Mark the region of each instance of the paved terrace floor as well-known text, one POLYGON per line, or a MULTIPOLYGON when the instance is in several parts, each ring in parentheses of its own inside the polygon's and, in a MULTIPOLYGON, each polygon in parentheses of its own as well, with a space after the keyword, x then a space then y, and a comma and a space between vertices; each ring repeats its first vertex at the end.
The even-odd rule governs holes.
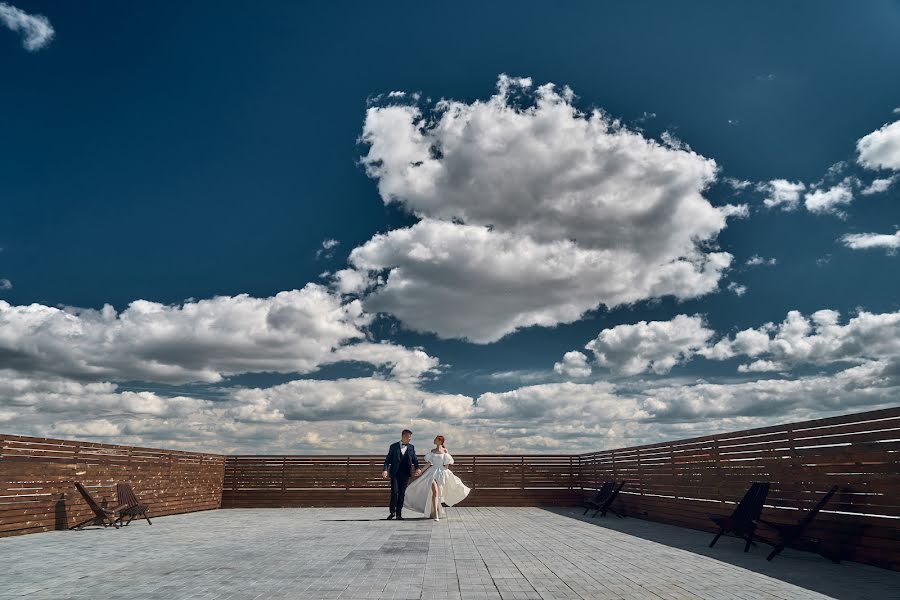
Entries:
POLYGON ((788 550, 772 563, 765 562, 765 545, 745 555, 740 540, 724 537, 713 550, 706 548, 711 535, 634 519, 585 519, 577 509, 501 508, 449 508, 449 517, 437 523, 423 518, 384 522, 383 508, 221 510, 157 518, 152 526, 136 521, 122 530, 63 531, 0 539, 0 598, 59 599, 69 598, 149 600, 154 599, 504 599, 771 599, 798 600, 828 597, 878 599, 900 598, 900 574, 853 563, 835 565, 814 555, 788 550))

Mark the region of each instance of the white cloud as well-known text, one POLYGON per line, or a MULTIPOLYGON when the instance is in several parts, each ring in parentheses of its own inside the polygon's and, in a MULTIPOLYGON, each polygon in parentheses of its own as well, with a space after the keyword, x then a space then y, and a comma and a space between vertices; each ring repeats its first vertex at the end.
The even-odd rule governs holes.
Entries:
POLYGON ((341 302, 341 297, 322 286, 309 284, 302 289, 281 292, 270 298, 254 298, 247 295, 223 296, 171 306, 142 300, 133 301, 121 314, 108 304, 101 310, 69 307, 62 309, 36 304, 16 307, 0 300, 0 350, 5 354, 4 365, 23 373, 47 373, 83 380, 137 380, 175 383, 220 381, 225 376, 252 372, 311 373, 324 364, 346 360, 362 360, 390 367, 396 376, 413 379, 436 368, 437 361, 420 351, 389 345, 367 345, 356 348, 347 345, 364 338, 372 316, 363 313, 360 301, 341 302))
POLYGON ((862 249, 884 248, 890 253, 895 252, 900 246, 900 230, 892 234, 860 233, 861 234, 846 234, 839 239, 846 247, 857 250, 862 249))
POLYGON ((570 378, 580 378, 587 377, 592 373, 592 368, 588 362, 587 356, 581 352, 577 351, 572 351, 564 353, 563 360, 554 364, 554 372, 570 378))
POLYGON ((757 360, 747 364, 738 365, 738 371, 742 373, 779 371, 785 368, 782 364, 767 360, 757 360))
POLYGON ((122 430, 121 426, 112 422, 107 419, 93 419, 75 423, 71 422, 57 424, 49 428, 53 435, 78 438, 89 437, 96 437, 107 438, 122 435, 122 430))
POLYGON ((473 417, 495 426, 522 427, 528 424, 554 424, 583 421, 587 426, 596 426, 610 420, 629 420, 646 416, 634 399, 626 399, 615 394, 616 387, 606 382, 583 384, 565 382, 527 386, 506 392, 496 393, 491 392, 480 395, 474 408, 473 417))
POLYGON ((900 120, 888 124, 858 140, 856 145, 858 153, 857 162, 862 166, 869 169, 887 169, 900 170, 900 120))
POLYGON ((427 446, 433 434, 445 434, 453 451, 491 453, 583 451, 647 443, 815 417, 894 404, 900 386, 900 369, 886 361, 871 361, 831 375, 718 384, 664 379, 630 392, 607 382, 528 385, 503 392, 484 393, 475 399, 462 395, 427 392, 413 384, 370 377, 332 380, 297 380, 267 388, 239 389, 218 401, 161 397, 155 394, 122 392, 110 383, 80 384, 58 380, 12 380, 0 371, 0 420, 18 433, 50 437, 91 438, 114 443, 238 453, 270 453, 373 452, 396 440, 402 427, 412 428, 419 448, 427 446))
POLYGON ((776 258, 770 258, 766 259, 758 255, 752 255, 746 262, 746 266, 775 266, 777 262, 776 258))
POLYGON ((713 346, 700 349, 697 353, 710 359, 717 360, 724 360, 739 355, 756 356, 766 351, 770 342, 768 332, 771 328, 771 323, 757 329, 749 329, 738 332, 732 339, 725 339, 720 341, 713 346))
POLYGON ((378 278, 370 278, 365 271, 360 271, 353 269, 342 269, 333 274, 331 281, 332 286, 340 293, 346 295, 355 294, 359 294, 372 285, 374 285, 378 282, 378 278))
POLYGON ((843 213, 838 207, 851 203, 853 199, 853 194, 850 182, 846 180, 826 190, 818 189, 812 191, 805 194, 805 206, 810 212, 823 214, 828 213, 842 215, 843 213))
POLYGON ((746 292, 748 288, 744 285, 733 282, 728 282, 727 289, 739 297, 743 296, 746 292))
POLYGON ((788 369, 801 364, 810 364, 822 366, 837 363, 863 364, 867 362, 882 360, 900 362, 900 312, 878 314, 861 311, 844 325, 839 324, 840 314, 833 310, 820 310, 807 317, 798 311, 790 311, 783 322, 777 325, 768 323, 759 328, 743 330, 731 338, 724 338, 712 346, 697 352, 710 359, 721 360, 739 356, 760 357, 761 362, 743 367, 743 371, 775 370, 788 369))
POLYGON ((700 315, 689 316, 681 314, 669 321, 641 321, 635 324, 625 324, 606 329, 584 347, 593 352, 599 365, 607 367, 620 374, 632 375, 649 371, 659 374, 666 374, 676 365, 689 359, 699 350, 706 346, 707 342, 715 333, 706 327, 700 315))
POLYGON ((372 273, 385 274, 384 284, 365 300, 366 309, 389 312, 413 329, 482 342, 491 342, 521 327, 572 322, 591 309, 671 295, 686 299, 712 292, 731 255, 705 250, 726 224, 727 218, 748 216, 747 206, 712 206, 701 194, 716 177, 716 164, 668 136, 661 143, 646 138, 597 110, 585 114, 572 106, 573 91, 544 84, 533 91, 531 81, 500 76, 497 93, 485 102, 441 101, 427 117, 417 105, 394 105, 368 108, 361 139, 370 146, 362 161, 386 203, 395 202, 423 220, 415 226, 378 235, 351 253, 350 263, 369 278, 372 273), (523 97, 534 103, 522 106, 523 97))
POLYGON ((428 355, 421 347, 413 349, 383 341, 380 343, 373 343, 365 342, 342 346, 333 351, 323 362, 332 363, 348 361, 356 361, 378 366, 384 365, 390 368, 392 379, 405 382, 413 382, 417 381, 427 374, 438 372, 439 359, 428 355))
POLYGON ((719 207, 720 212, 726 217, 744 218, 748 218, 750 214, 749 206, 747 204, 733 205, 730 204, 719 207))
POLYGON ((870 185, 859 192, 863 195, 870 195, 880 193, 887 191, 898 178, 897 175, 886 178, 881 178, 873 180, 870 185))
POLYGON ((722 272, 729 266, 732 257, 729 253, 696 251, 667 263, 649 263, 641 256, 626 250, 584 248, 572 241, 540 242, 527 237, 476 226, 425 219, 414 226, 377 235, 351 253, 350 262, 361 272, 389 271, 385 283, 365 299, 366 310, 392 313, 411 329, 434 332, 444 337, 463 337, 475 343, 491 343, 519 328, 536 325, 547 327, 575 321, 600 304, 612 307, 667 295, 682 299, 698 297, 716 290, 722 272))
POLYGON ((237 390, 232 396, 239 404, 231 410, 237 420, 276 422, 285 420, 318 421, 336 421, 353 420, 376 424, 395 424, 419 418, 438 418, 463 417, 471 411, 473 399, 462 395, 428 393, 409 383, 366 377, 360 378, 329 380, 301 379, 272 387, 237 390))
POLYGON ((31 52, 45 47, 53 39, 55 32, 48 19, 41 15, 30 15, 19 9, 4 2, 0 2, 0 19, 7 28, 15 32, 23 32, 23 47, 31 52))
POLYGON ((512 103, 511 92, 526 92, 531 81, 500 77, 497 94, 487 101, 440 103, 434 122, 426 121, 416 106, 392 106, 368 109, 362 137, 370 149, 362 160, 385 202, 397 202, 416 215, 449 221, 456 218, 467 224, 493 225, 499 230, 526 234, 540 242, 575 238, 588 248, 629 248, 645 256, 672 258, 694 248, 693 238, 710 239, 726 225, 722 213, 700 194, 715 179, 716 163, 693 152, 675 150, 629 130, 597 111, 584 115, 571 104, 572 92, 566 88, 561 93, 549 84, 534 91, 535 107, 521 108, 512 103), (643 233, 653 236, 651 241, 637 237, 643 233))
POLYGON ((323 241, 321 247, 316 252, 316 258, 331 258, 333 255, 333 251, 340 243, 338 240, 329 238, 323 241))
POLYGON ((764 205, 769 208, 781 207, 782 210, 789 211, 796 209, 799 204, 801 193, 806 189, 806 185, 802 182, 793 182, 783 179, 775 179, 758 186, 759 191, 767 192, 768 196, 764 201, 764 205))
POLYGON ((648 390, 642 406, 658 421, 686 422, 704 420, 709 422, 711 431, 725 431, 736 427, 727 425, 733 419, 750 419, 759 425, 808 419, 830 414, 895 405, 899 381, 889 365, 876 361, 843 370, 833 375, 821 375, 791 379, 763 379, 739 383, 706 383, 661 387, 648 390))
POLYGON ((741 191, 752 185, 752 182, 748 180, 742 180, 732 177, 726 177, 722 180, 735 190, 741 191))

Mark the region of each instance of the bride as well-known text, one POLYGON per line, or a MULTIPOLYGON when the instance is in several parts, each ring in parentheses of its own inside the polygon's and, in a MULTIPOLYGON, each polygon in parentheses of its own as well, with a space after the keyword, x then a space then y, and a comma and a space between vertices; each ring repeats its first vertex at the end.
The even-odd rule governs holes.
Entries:
POLYGON ((437 522, 440 516, 447 516, 440 503, 452 506, 465 499, 471 490, 454 474, 449 470, 448 465, 453 464, 454 460, 444 445, 445 441, 444 436, 439 435, 434 438, 435 447, 426 454, 425 460, 432 465, 407 487, 404 502, 404 508, 427 514, 437 522))

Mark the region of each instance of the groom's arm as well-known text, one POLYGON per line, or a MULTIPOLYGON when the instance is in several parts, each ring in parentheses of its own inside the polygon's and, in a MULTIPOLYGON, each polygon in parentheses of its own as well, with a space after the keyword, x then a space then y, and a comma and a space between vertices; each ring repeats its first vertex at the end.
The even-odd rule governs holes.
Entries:
POLYGON ((388 471, 391 461, 391 453, 392 447, 389 447, 389 449, 384 461, 383 467, 383 471, 388 471))
POLYGON ((414 465, 417 470, 420 468, 417 456, 417 454, 414 447, 412 447, 412 451, 411 458, 414 465))

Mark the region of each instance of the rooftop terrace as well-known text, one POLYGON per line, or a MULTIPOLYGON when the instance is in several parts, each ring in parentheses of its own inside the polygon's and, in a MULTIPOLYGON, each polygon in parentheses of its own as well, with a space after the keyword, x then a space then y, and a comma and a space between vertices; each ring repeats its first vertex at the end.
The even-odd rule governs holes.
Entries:
POLYGON ((900 599, 900 407, 664 443, 571 455, 455 455, 454 472, 474 490, 438 524, 424 518, 385 522, 389 483, 380 478, 382 456, 228 456, 0 434, 0 598, 325 598, 594 598, 735 598, 845 598, 900 599), (784 553, 767 563, 771 532, 756 529, 759 546, 744 554, 743 541, 727 536, 708 549, 715 526, 710 517, 731 515, 749 484, 766 485, 768 496, 757 498, 756 517, 784 525, 809 522, 784 553), (109 508, 117 503, 116 483, 128 483, 150 510, 154 525, 139 520, 123 529, 66 530, 94 515, 86 498, 109 508), (614 480, 623 487, 612 509, 631 518, 582 516, 582 503, 614 480), (845 561, 838 565, 805 550, 845 561))
POLYGON ((436 522, 425 518, 386 522, 384 508, 311 508, 218 510, 156 518, 152 526, 137 521, 120 530, 61 531, 0 540, 5 569, 0 570, 0 598, 57 599, 63 598, 148 600, 155 599, 461 599, 670 599, 879 599, 900 598, 900 573, 854 563, 836 565, 816 555, 787 549, 775 562, 765 562, 765 546, 744 554, 741 540, 725 538, 713 549, 707 548, 710 534, 637 519, 589 519, 577 509, 544 509, 533 507, 449 508, 449 518, 436 522))

